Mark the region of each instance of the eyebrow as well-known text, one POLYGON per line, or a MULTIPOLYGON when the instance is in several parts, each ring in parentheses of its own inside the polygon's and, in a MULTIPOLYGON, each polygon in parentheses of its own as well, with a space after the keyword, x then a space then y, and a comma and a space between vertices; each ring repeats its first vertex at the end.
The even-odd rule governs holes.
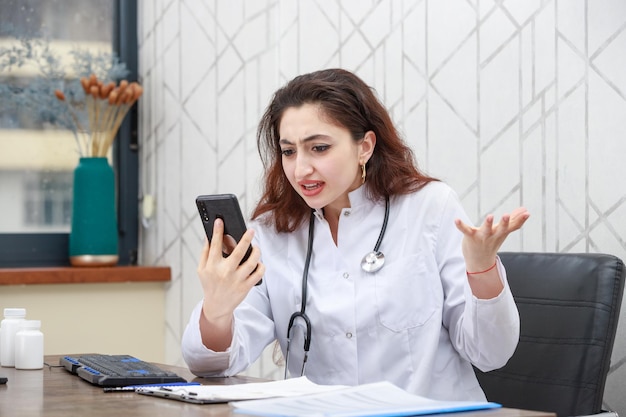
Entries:
MULTIPOLYGON (((316 140, 322 138, 327 138, 330 136, 323 134, 314 134, 307 137, 303 138, 301 142, 305 143, 316 140)), ((287 139, 283 138, 279 140, 279 144, 294 145, 292 144, 294 143, 287 139)))

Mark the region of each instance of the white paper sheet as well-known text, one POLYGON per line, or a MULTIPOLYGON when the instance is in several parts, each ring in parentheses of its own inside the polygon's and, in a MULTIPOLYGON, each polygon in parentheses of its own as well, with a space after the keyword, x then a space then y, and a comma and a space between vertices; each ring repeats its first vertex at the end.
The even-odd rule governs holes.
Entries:
POLYGON ((164 398, 196 403, 213 403, 279 397, 288 397, 319 393, 342 389, 347 387, 336 385, 319 385, 312 382, 305 377, 300 377, 286 380, 228 385, 208 385, 160 387, 144 387, 134 390, 139 394, 156 396, 164 398))
POLYGON ((365 417, 369 416, 394 417, 446 413, 493 408, 501 407, 496 403, 481 401, 476 402, 464 401, 443 401, 433 400, 410 394, 388 382, 368 384, 355 387, 333 390, 323 393, 294 397, 235 402, 231 403, 236 412, 254 415, 276 417, 365 417))

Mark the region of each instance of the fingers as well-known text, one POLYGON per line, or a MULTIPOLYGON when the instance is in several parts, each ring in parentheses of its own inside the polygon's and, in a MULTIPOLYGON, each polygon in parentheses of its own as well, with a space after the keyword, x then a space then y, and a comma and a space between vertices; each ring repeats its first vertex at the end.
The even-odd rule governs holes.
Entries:
POLYGON ((505 234, 509 233, 509 231, 510 215, 506 214, 504 215, 503 215, 500 221, 496 226, 496 232, 500 231, 500 232, 505 234))
POLYGON ((198 271, 200 271, 206 264, 208 259, 210 247, 208 239, 205 236, 204 243, 197 267, 198 271))
POLYGON ((490 215, 487 215, 483 224, 481 227, 483 229, 488 233, 494 232, 493 231, 493 225, 494 217, 492 214, 488 214, 490 215))
MULTIPOLYGON (((197 269, 199 273, 205 268, 210 259, 215 259, 216 255, 214 254, 217 252, 221 255, 221 250, 217 251, 210 251, 212 246, 208 239, 205 237, 204 243, 201 254, 199 260, 197 269)), ((214 221, 212 234, 211 238, 211 242, 221 242, 223 233, 223 221, 219 218, 214 221)), ((220 245, 214 245, 219 247, 220 245)))
POLYGON ((528 211, 525 207, 519 207, 511 213, 511 217, 513 225, 512 227, 515 227, 515 229, 519 229, 526 221, 530 217, 530 213, 528 211))
POLYGON ((464 234, 465 235, 471 235, 475 233, 477 229, 468 225, 461 220, 459 219, 455 219, 455 224, 458 230, 464 234))
POLYGON ((515 217, 523 215, 529 215, 529 214, 528 210, 524 207, 519 207, 512 211, 511 216, 514 217, 515 217))
POLYGON ((260 262, 261 256, 261 252, 259 248, 255 246, 252 246, 252 240, 254 232, 251 228, 244 235, 237 247, 232 254, 236 260, 240 259, 238 255, 244 256, 250 246, 251 250, 250 254, 246 261, 239 266, 247 275, 246 281, 249 281, 253 285, 258 283, 262 278, 265 272, 265 266, 260 262))
POLYGON ((249 258, 246 262, 242 262, 248 250, 252 245, 254 230, 251 229, 247 230, 228 256, 223 255, 223 247, 224 243, 220 244, 224 238, 224 224, 222 219, 218 218, 214 221, 213 230, 210 243, 206 240, 200 256, 198 267, 199 272, 204 269, 210 264, 215 267, 219 267, 222 271, 226 271, 226 274, 231 275, 239 268, 244 272, 246 277, 254 272, 260 260, 260 250, 257 248, 252 248, 249 258))
POLYGON ((521 228, 530 215, 527 209, 523 207, 518 207, 509 214, 502 215, 501 219, 498 223, 494 224, 494 217, 491 213, 485 217, 485 219, 480 227, 473 227, 464 223, 461 219, 455 219, 455 224, 458 230, 469 237, 475 236, 479 234, 484 236, 488 236, 496 234, 501 235, 507 235, 512 232, 521 228))
POLYGON ((519 207, 511 212, 511 214, 503 214, 499 223, 493 225, 493 215, 488 215, 483 224, 487 230, 492 230, 495 232, 502 232, 507 234, 520 228, 530 216, 529 212, 523 207, 519 207))
POLYGON ((214 244, 209 246, 215 247, 215 250, 209 250, 208 258, 215 260, 218 256, 221 257, 222 255, 222 244, 223 240, 224 224, 222 219, 216 218, 213 225, 213 231, 211 241, 214 244))
POLYGON ((501 226, 502 230, 508 233, 515 231, 521 228, 526 221, 530 216, 530 215, 527 209, 523 207, 520 207, 512 211, 510 215, 503 215, 499 226, 501 226))
MULTIPOLYGON (((253 285, 258 283, 263 277, 265 273, 265 265, 257 261, 257 262, 253 264, 253 269, 249 275, 247 279, 250 280, 253 285)), ((251 258, 252 260, 252 255, 251 258)))
POLYGON ((464 234, 468 236, 473 236, 478 233, 482 233, 490 235, 494 232, 494 225, 493 227, 494 216, 490 214, 485 219, 483 223, 479 228, 467 225, 463 221, 459 219, 455 219, 455 224, 458 230, 464 234))
POLYGON ((248 229, 244 234, 232 252, 230 256, 233 256, 239 263, 243 259, 248 250, 251 245, 254 234, 254 229, 248 229))

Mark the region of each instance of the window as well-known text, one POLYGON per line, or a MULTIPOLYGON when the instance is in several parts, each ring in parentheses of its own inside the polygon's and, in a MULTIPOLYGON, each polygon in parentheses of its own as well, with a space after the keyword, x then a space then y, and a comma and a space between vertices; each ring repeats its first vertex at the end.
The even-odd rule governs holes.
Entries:
MULTIPOLYGON (((78 158, 71 131, 49 122, 45 117, 36 117, 32 109, 11 101, 15 96, 2 94, 0 101, 0 267, 51 266, 69 265, 68 252, 68 240, 71 221, 72 177, 78 158)), ((61 51, 77 47, 83 50, 101 50, 114 52, 125 65, 129 72, 125 79, 137 81, 137 1, 116 0, 3 0, 0 4, 0 47, 15 45, 21 37, 46 40, 52 50, 61 51)), ((135 106, 127 115, 118 133, 110 158, 116 174, 117 190, 119 246, 119 265, 136 264, 138 235, 138 201, 137 111, 135 106)), ((0 84, 29 86, 34 83, 32 70, 25 69, 8 73, 0 72, 0 84)))
POLYGON ((44 175, 37 171, 33 172, 26 171, 21 188, 24 190, 23 202, 21 211, 24 216, 23 225, 26 231, 32 229, 42 231, 59 229, 64 232, 70 224, 72 199, 72 181, 71 174, 67 172, 51 172, 44 175))

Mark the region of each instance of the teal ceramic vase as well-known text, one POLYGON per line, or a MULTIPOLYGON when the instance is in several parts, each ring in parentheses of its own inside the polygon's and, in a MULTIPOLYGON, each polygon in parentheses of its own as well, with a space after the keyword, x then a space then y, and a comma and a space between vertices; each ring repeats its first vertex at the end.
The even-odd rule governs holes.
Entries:
POLYGON ((69 249, 70 263, 74 266, 110 266, 118 263, 118 235, 114 173, 106 157, 80 157, 79 163, 74 172, 73 189, 72 222, 69 240, 69 249))

